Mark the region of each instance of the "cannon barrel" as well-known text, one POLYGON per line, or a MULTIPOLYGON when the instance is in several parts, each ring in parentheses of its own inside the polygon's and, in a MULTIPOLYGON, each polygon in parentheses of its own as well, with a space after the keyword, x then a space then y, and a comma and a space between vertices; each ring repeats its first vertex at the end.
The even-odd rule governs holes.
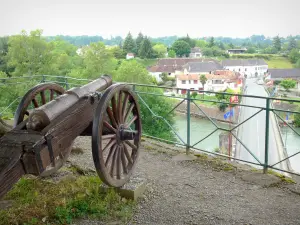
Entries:
POLYGON ((82 97, 96 92, 97 91, 102 91, 106 89, 112 85, 112 81, 111 77, 107 75, 103 75, 98 79, 91 82, 81 87, 72 88, 60 96, 48 103, 34 110, 30 115, 26 124, 27 128, 31 130, 40 131, 44 128, 49 125, 51 121, 67 109, 76 103, 82 97))

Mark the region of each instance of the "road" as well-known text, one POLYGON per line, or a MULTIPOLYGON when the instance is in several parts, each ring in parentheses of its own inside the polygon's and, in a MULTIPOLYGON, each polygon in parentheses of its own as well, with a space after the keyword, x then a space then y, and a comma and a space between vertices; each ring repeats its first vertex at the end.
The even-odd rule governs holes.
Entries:
MULTIPOLYGON (((246 147, 250 150, 261 163, 264 163, 265 159, 265 140, 266 112, 267 111, 263 110, 252 118, 240 126, 238 133, 238 136, 246 147)), ((274 114, 271 111, 270 115, 269 126, 269 151, 268 164, 271 165, 284 159, 283 148, 280 138, 280 134, 277 127, 274 114)), ((267 97, 268 95, 263 86, 259 85, 255 83, 255 79, 247 79, 247 87, 245 93, 247 95, 253 95, 267 97)), ((258 163, 257 160, 237 141, 236 151, 235 156, 240 159, 258 163)), ((244 97, 242 104, 260 107, 266 107, 266 99, 252 98, 248 98, 244 97)), ((253 115, 261 109, 246 107, 242 106, 241 109, 240 119, 240 123, 253 115)), ((281 169, 288 170, 287 162, 284 162, 277 165, 277 167, 281 169)))

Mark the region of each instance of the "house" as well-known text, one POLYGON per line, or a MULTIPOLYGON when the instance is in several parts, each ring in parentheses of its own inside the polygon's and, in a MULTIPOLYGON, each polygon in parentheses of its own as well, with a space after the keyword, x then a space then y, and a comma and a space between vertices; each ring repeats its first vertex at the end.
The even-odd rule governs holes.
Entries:
POLYGON ((241 49, 228 49, 227 52, 229 54, 241 54, 246 52, 248 50, 245 48, 241 49))
POLYGON ((293 79, 297 81, 297 88, 300 89, 300 69, 298 68, 294 68, 292 69, 269 69, 266 78, 266 80, 270 80, 273 81, 278 80, 289 79, 287 78, 293 79))
POLYGON ((190 58, 198 58, 202 57, 202 52, 200 48, 199 47, 195 47, 191 49, 191 53, 189 55, 190 58))
POLYGON ((217 61, 212 59, 194 58, 167 58, 165 59, 160 59, 157 63, 156 65, 152 66, 147 68, 150 74, 151 74, 154 76, 156 76, 162 73, 166 73, 170 76, 174 78, 176 74, 180 74, 182 72, 183 68, 183 66, 189 62, 199 62, 212 61, 217 62, 217 61))
POLYGON ((253 77, 260 77, 265 75, 268 70, 268 64, 262 59, 234 59, 232 60, 223 60, 222 63, 223 68, 234 72, 238 72, 243 75, 243 76, 248 78, 253 77))
POLYGON ((129 59, 133 59, 134 58, 134 54, 132 53, 127 53, 126 57, 127 61, 129 59))
MULTIPOLYGON (((200 80, 200 74, 184 74, 176 75, 176 84, 177 88, 189 89, 192 90, 199 91, 203 90, 208 91, 206 90, 213 91, 222 91, 226 89, 226 88, 230 88, 234 89, 238 88, 242 85, 240 81, 240 74, 235 72, 229 71, 219 70, 209 74, 203 74, 206 76, 207 80, 204 86, 204 88, 200 80)), ((185 94, 187 90, 181 90, 180 94, 185 94)))
POLYGON ((219 63, 215 61, 208 61, 206 62, 190 62, 183 66, 183 72, 184 74, 195 73, 202 74, 211 73, 214 71, 223 69, 222 65, 219 63))

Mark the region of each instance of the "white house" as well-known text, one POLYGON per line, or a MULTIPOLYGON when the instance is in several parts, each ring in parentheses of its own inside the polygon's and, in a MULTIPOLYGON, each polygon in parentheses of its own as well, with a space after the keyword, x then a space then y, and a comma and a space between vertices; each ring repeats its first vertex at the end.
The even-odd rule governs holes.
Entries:
MULTIPOLYGON (((226 89, 226 88, 230 88, 235 89, 240 87, 241 85, 238 73, 237 73, 230 71, 216 71, 215 73, 207 74, 205 74, 207 80, 204 86, 204 88, 200 80, 200 74, 184 74, 176 75, 176 84, 177 88, 189 89, 192 90, 199 91, 203 90, 208 91, 222 91, 226 89)), ((187 90, 181 90, 180 94, 185 94, 187 90)))
POLYGON ((273 81, 278 80, 280 81, 286 79, 294 79, 297 83, 297 87, 300 91, 300 69, 298 68, 294 68, 292 69, 269 69, 266 78, 266 80, 270 80, 273 81))
POLYGON ((199 47, 195 47, 191 49, 191 53, 189 55, 190 58, 198 58, 202 57, 202 52, 200 48, 199 47))
POLYGON ((232 60, 223 60, 222 63, 223 68, 231 71, 238 72, 244 76, 248 78, 253 77, 261 77, 265 75, 268 70, 268 64, 262 59, 236 59, 232 60))
POLYGON ((129 59, 133 59, 134 58, 134 54, 132 53, 127 53, 126 57, 127 61, 129 59))

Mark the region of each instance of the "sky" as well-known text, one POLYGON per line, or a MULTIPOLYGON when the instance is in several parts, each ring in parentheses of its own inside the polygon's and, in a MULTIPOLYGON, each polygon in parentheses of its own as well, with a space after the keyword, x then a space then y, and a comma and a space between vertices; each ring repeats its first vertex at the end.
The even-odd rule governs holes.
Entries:
POLYGON ((17 34, 24 30, 28 31, 38 29, 42 29, 45 36, 56 35, 99 35, 106 38, 119 35, 123 37, 130 31, 135 36, 140 32, 151 37, 170 36, 175 35, 184 37, 187 33, 192 37, 206 37, 215 36, 238 37, 248 37, 254 34, 262 34, 266 36, 271 37, 278 35, 285 37, 289 35, 300 35, 300 0, 203 0, 152 0, 148 1, 136 0, 109 0, 105 1, 101 0, 0 0, 0 36, 17 34))

